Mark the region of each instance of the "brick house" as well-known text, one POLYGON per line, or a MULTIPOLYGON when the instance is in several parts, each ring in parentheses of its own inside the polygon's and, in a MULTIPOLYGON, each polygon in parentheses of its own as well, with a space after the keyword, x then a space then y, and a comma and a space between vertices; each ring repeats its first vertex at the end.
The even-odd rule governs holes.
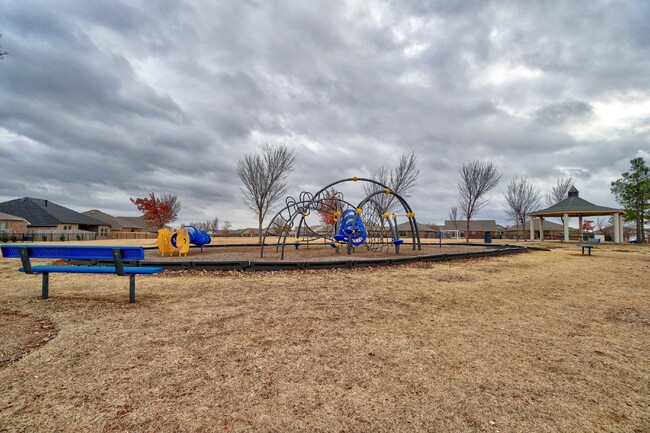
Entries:
MULTIPOLYGON (((530 220, 527 220, 523 229, 523 231, 521 225, 515 225, 506 227, 505 232, 505 237, 509 239, 526 239, 529 237, 530 229, 530 220)), ((563 225, 546 220, 543 221, 544 239, 562 239, 564 229, 563 225)), ((579 229, 570 227, 569 230, 571 236, 577 237, 579 229)), ((535 239, 540 237, 539 229, 539 225, 534 226, 535 239)))
POLYGON ((103 222, 109 226, 104 237, 113 239, 136 238, 142 237, 149 238, 153 234, 157 235, 157 228, 147 226, 143 216, 137 217, 117 217, 96 209, 83 212, 83 214, 103 222))
POLYGON ((1 212, 0 213, 0 234, 26 233, 27 231, 28 221, 21 217, 1 212))
MULTIPOLYGON (((432 238, 436 237, 438 230, 436 229, 421 223, 416 223, 419 235, 421 239, 427 238, 431 237, 432 238)), ((412 236, 411 226, 409 221, 406 221, 397 225, 397 229, 399 233, 400 238, 411 238, 412 236)))
POLYGON ((484 239, 485 234, 489 233, 492 238, 498 238, 502 233, 495 220, 470 220, 469 233, 466 234, 467 225, 466 221, 460 220, 454 222, 450 220, 446 220, 441 230, 451 232, 458 231, 463 238, 470 239, 484 239))
POLYGON ((111 228, 108 224, 83 214, 57 204, 48 200, 26 197, 0 203, 0 212, 20 217, 28 221, 27 230, 31 234, 44 232, 53 233, 72 234, 85 234, 89 232, 96 233, 98 236, 102 231, 111 228))

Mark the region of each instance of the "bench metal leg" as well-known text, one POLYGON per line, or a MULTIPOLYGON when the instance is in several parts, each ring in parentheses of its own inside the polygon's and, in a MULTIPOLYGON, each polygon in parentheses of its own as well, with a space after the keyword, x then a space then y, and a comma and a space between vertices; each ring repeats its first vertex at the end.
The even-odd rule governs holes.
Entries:
POLYGON ((130 276, 129 274, 130 285, 130 289, 129 302, 131 303, 135 303, 135 279, 136 275, 135 274, 131 274, 130 276))
POLYGON ((49 291, 49 273, 46 272, 42 274, 42 299, 44 300, 48 299, 49 291))

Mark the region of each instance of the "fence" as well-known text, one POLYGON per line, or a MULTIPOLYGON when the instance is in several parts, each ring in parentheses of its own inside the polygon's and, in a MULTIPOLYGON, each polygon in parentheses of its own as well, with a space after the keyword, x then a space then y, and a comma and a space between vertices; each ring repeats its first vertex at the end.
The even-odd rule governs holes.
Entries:
POLYGON ((36 231, 21 232, 9 231, 4 231, 0 232, 0 239, 3 243, 12 242, 45 242, 76 241, 97 240, 97 233, 93 232, 78 230, 54 230, 48 231, 38 230, 36 231))
POLYGON ((110 239, 155 239, 158 237, 158 233, 146 232, 117 232, 111 231, 110 235, 110 239))

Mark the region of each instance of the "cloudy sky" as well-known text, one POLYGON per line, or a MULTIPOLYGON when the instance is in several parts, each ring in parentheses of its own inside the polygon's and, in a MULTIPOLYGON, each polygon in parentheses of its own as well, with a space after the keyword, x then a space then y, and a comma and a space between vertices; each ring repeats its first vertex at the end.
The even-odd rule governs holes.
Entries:
POLYGON ((378 166, 396 164, 400 153, 415 151, 422 174, 410 202, 420 222, 443 222, 458 197, 458 167, 473 158, 494 162, 505 174, 479 218, 508 223, 502 202, 506 184, 513 176, 527 176, 544 192, 560 177, 573 176, 582 197, 599 205, 616 206, 608 185, 629 168, 629 160, 640 155, 650 162, 650 1, 464 1, 460 0, 400 1, 170 1, 119 0, 57 1, 3 0, 0 10, 0 46, 9 53, 0 63, 0 201, 26 196, 48 199, 79 211, 96 208, 117 215, 138 214, 128 199, 152 192, 177 194, 183 205, 179 223, 218 217, 238 227, 255 226, 255 217, 244 209, 235 168, 240 157, 266 144, 285 143, 296 152, 296 168, 289 178, 291 193, 317 189, 340 177, 369 176, 378 166))

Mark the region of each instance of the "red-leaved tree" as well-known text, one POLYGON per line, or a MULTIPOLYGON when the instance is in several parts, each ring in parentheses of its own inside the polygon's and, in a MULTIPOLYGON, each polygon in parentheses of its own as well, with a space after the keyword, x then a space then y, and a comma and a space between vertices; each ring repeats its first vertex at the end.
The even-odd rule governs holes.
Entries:
POLYGON ((322 224, 329 226, 334 224, 336 220, 335 212, 338 210, 341 211, 343 210, 343 204, 340 200, 341 194, 332 187, 324 192, 324 197, 322 203, 323 203, 318 210, 318 211, 322 224))
POLYGON ((164 201, 156 197, 153 191, 148 197, 142 198, 131 199, 131 200, 143 214, 146 224, 151 227, 163 228, 167 224, 176 220, 177 216, 173 204, 169 201, 164 201))

